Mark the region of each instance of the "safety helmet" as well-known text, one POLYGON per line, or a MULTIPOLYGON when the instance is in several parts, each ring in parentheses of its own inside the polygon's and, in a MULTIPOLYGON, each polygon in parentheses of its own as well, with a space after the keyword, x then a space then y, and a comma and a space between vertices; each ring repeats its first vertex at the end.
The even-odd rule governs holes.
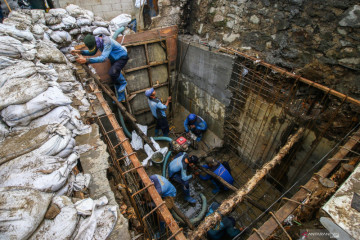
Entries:
POLYGON ((189 113, 188 120, 188 121, 192 122, 196 120, 196 115, 192 113, 190 115, 189 113))
POLYGON ((151 89, 147 89, 145 92, 146 97, 150 97, 154 91, 154 88, 149 88, 151 89))
POLYGON ((193 164, 197 163, 198 159, 198 157, 194 155, 193 155, 188 158, 188 159, 190 163, 195 163, 193 164))

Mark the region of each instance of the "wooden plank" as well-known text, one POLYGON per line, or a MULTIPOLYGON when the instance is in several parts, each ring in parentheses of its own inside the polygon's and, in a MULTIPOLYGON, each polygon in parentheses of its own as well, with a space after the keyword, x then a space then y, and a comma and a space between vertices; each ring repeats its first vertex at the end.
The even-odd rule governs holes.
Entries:
MULTIPOLYGON (((318 183, 319 177, 323 178, 327 177, 336 167, 342 160, 331 160, 326 163, 320 170, 316 175, 318 175, 318 177, 314 176, 303 186, 311 191, 316 187, 318 183)), ((343 159, 349 152, 348 148, 351 150, 359 142, 360 138, 360 129, 354 135, 331 159, 343 159)), ((277 219, 282 222, 298 207, 298 204, 294 202, 288 201, 275 213, 277 219)), ((264 238, 266 238, 271 235, 271 234, 278 226, 276 222, 273 218, 268 219, 258 230, 264 238)), ((298 202, 302 202, 306 198, 308 193, 305 189, 301 188, 291 199, 298 202)), ((252 234, 247 240, 260 240, 257 234, 252 234)))
MULTIPOLYGON (((121 142, 124 141, 122 145, 127 155, 129 155, 129 158, 140 177, 145 186, 148 187, 147 190, 154 202, 156 206, 160 206, 158 209, 159 213, 162 217, 173 234, 179 232, 179 227, 166 206, 152 183, 143 167, 140 167, 141 165, 136 155, 137 154, 131 154, 134 152, 129 141, 125 139, 127 139, 119 124, 116 119, 111 110, 97 86, 94 86, 94 93, 101 104, 103 109, 109 120, 112 126, 115 131, 117 136, 121 142), (149 187, 149 185, 153 185, 149 187)), ((175 236, 175 239, 180 240, 184 240, 186 239, 182 231, 175 236)))
POLYGON ((150 70, 151 67, 158 66, 164 64, 168 64, 168 63, 167 59, 166 61, 150 62, 146 65, 142 66, 141 66, 134 68, 124 70, 125 73, 128 73, 144 69, 146 69, 150 70))

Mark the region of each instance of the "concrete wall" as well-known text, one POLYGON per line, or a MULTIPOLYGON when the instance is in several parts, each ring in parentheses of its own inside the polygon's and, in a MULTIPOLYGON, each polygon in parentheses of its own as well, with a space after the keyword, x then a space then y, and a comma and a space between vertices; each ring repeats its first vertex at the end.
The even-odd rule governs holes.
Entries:
POLYGON ((178 102, 190 112, 197 114, 204 118, 207 122, 209 126, 209 130, 215 134, 218 138, 223 138, 223 130, 225 114, 225 109, 230 103, 231 94, 227 88, 231 77, 232 69, 234 62, 234 57, 209 51, 209 49, 194 43, 188 44, 184 39, 180 39, 178 47, 178 64, 182 61, 181 72, 179 79, 178 94, 178 102))
POLYGON ((74 4, 79 6, 82 8, 92 11, 97 16, 104 18, 104 20, 110 20, 115 17, 121 14, 125 13, 130 15, 135 16, 136 10, 134 6, 134 0, 54 0, 55 7, 65 8, 68 4, 74 4))

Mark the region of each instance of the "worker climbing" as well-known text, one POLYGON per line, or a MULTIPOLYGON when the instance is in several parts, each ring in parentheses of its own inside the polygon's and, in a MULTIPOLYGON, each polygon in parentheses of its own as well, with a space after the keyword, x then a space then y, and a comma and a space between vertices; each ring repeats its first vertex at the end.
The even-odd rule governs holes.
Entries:
MULTIPOLYGON (((204 119, 203 119, 195 114, 192 113, 188 115, 189 116, 185 119, 184 124, 185 132, 189 135, 190 133, 194 134, 196 138, 196 142, 200 142, 202 138, 203 134, 207 129, 207 124, 204 119)), ((194 147, 197 148, 196 144, 194 144, 194 147)))
POLYGON ((163 135, 167 137, 169 133, 169 125, 167 119, 165 110, 166 110, 171 100, 171 96, 169 96, 165 104, 162 103, 161 100, 156 97, 156 92, 153 87, 145 91, 146 98, 147 96, 148 98, 148 103, 151 110, 152 114, 156 120, 155 135, 156 136, 160 135, 159 134, 160 129, 161 130, 163 135))
POLYGON ((190 196, 190 192, 189 181, 193 176, 191 175, 187 175, 187 168, 188 166, 193 167, 196 162, 198 161, 198 157, 194 155, 190 156, 186 153, 184 152, 180 152, 174 157, 173 161, 171 161, 168 168, 169 172, 169 179, 181 184, 183 190, 185 195, 185 200, 189 202, 190 203, 196 203, 196 200, 190 196))
MULTIPOLYGON (((221 163, 216 160, 212 157, 208 157, 205 159, 206 163, 203 167, 210 170, 215 174, 223 179, 228 183, 232 185, 234 183, 234 179, 231 175, 231 170, 229 165, 227 162, 221 163)), ((199 174, 200 179, 205 180, 211 180, 212 184, 214 185, 214 189, 212 191, 213 195, 214 194, 218 193, 221 189, 225 190, 229 189, 208 174, 204 176, 200 175, 199 174)))
POLYGON ((121 71, 126 64, 129 58, 126 50, 121 44, 107 36, 99 35, 101 36, 94 36, 89 34, 84 38, 84 42, 88 50, 73 50, 70 52, 74 55, 79 54, 79 53, 84 56, 80 56, 75 60, 80 64, 91 63, 99 63, 103 62, 107 59, 109 59, 111 63, 111 67, 108 73, 112 80, 115 85, 116 90, 118 94, 118 102, 125 101, 125 90, 127 82, 121 71), (92 56, 96 54, 97 50, 99 50, 103 53, 97 57, 88 58, 82 57, 85 56, 92 56))

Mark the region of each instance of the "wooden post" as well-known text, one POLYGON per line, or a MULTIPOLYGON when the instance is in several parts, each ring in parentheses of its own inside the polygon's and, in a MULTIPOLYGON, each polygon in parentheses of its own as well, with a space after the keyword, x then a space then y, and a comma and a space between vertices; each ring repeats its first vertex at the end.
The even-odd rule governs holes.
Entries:
POLYGON ((176 207, 175 204, 172 207, 172 208, 175 212, 186 224, 191 230, 194 230, 195 229, 193 225, 190 221, 181 210, 176 207))
POLYGON ((118 101, 113 92, 105 87, 101 82, 99 77, 93 73, 91 71, 87 65, 82 65, 87 72, 95 81, 100 88, 114 101, 124 116, 131 122, 133 127, 137 133, 151 148, 155 153, 157 151, 150 139, 145 135, 137 125, 136 122, 136 118, 128 112, 124 106, 118 101))
POLYGON ((226 216, 228 214, 235 208, 237 204, 244 200, 245 195, 254 189, 254 188, 273 167, 281 162, 282 158, 287 155, 290 150, 294 144, 300 140, 304 133, 304 128, 300 128, 294 135, 290 136, 287 142, 280 150, 270 161, 263 165, 263 167, 255 173, 253 177, 241 188, 232 196, 224 201, 217 210, 217 211, 205 218, 203 222, 198 226, 196 230, 192 231, 191 235, 188 238, 192 240, 199 239, 206 234, 208 230, 212 228, 222 220, 222 216, 226 216))

